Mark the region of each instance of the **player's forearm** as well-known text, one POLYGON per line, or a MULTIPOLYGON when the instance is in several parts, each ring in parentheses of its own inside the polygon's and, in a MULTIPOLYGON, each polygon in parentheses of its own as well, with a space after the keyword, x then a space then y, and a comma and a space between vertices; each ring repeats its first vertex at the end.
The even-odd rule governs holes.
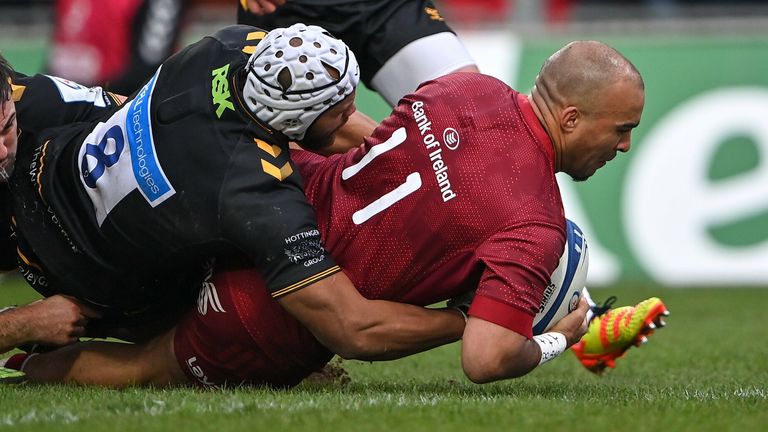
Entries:
POLYGON ((412 305, 379 300, 368 300, 357 291, 345 273, 340 272, 320 280, 310 286, 279 298, 279 303, 311 331, 315 337, 329 349, 343 358, 369 360, 386 360, 398 358, 433 348, 460 339, 466 322, 461 313, 455 310, 434 310, 412 305))
POLYGON ((409 305, 383 301, 372 301, 372 306, 379 318, 369 316, 357 331, 359 341, 355 352, 346 357, 361 360, 376 361, 397 359, 460 340, 464 330, 465 322, 462 314, 454 309, 431 309, 409 305))
POLYGON ((327 156, 334 154, 346 152, 361 145, 365 137, 370 136, 377 125, 375 121, 363 113, 356 111, 349 119, 347 123, 337 132, 336 137, 331 147, 323 149, 322 153, 327 156))
POLYGON ((28 331, 24 315, 24 311, 19 309, 10 309, 0 313, 0 353, 3 353, 29 340, 28 331))

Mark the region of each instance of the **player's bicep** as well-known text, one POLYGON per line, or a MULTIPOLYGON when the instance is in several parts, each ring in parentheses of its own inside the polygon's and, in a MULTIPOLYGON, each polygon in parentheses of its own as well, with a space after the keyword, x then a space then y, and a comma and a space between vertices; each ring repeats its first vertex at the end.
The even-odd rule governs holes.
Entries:
POLYGON ((486 267, 477 290, 476 295, 469 313, 527 336, 531 336, 531 325, 540 305, 551 274, 556 267, 564 246, 564 235, 562 227, 556 225, 543 223, 528 223, 511 227, 498 233, 484 243, 478 250, 478 255, 486 267))

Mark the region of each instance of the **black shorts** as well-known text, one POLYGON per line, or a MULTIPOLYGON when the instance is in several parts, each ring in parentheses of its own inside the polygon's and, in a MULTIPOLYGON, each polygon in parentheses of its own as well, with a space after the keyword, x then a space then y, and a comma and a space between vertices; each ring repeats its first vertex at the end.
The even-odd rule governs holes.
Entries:
POLYGON ((249 13, 238 6, 238 23, 250 25, 269 30, 280 27, 287 27, 298 22, 321 26, 346 43, 356 55, 361 69, 362 80, 368 87, 372 87, 371 80, 385 62, 401 49, 413 41, 435 34, 453 31, 445 22, 432 2, 427 0, 386 0, 354 1, 345 3, 320 5, 299 3, 289 0, 272 14, 260 16, 249 13))

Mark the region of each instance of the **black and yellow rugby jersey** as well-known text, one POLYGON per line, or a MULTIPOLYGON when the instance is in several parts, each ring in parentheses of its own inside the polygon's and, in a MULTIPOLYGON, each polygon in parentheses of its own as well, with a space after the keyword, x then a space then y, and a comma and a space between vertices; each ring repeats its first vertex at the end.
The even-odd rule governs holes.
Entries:
POLYGON ((210 256, 246 258, 261 271, 273 296, 288 294, 339 270, 323 247, 313 212, 301 188, 301 180, 290 160, 286 136, 269 129, 254 118, 241 99, 246 74, 245 64, 264 32, 249 26, 231 26, 194 44, 168 59, 139 91, 105 121, 42 132, 35 144, 19 150, 17 169, 12 182, 17 192, 14 198, 18 232, 57 291, 69 293, 101 305, 140 305, 145 295, 184 274, 195 271, 199 262, 210 256))
MULTIPOLYGON (((12 75, 11 81, 12 97, 15 105, 20 142, 26 142, 31 136, 47 128, 62 126, 76 122, 93 121, 104 117, 121 104, 118 97, 98 87, 89 88, 68 80, 57 77, 38 74, 31 77, 17 72, 12 75)), ((0 201, 2 208, 0 212, 0 270, 14 270, 17 266, 17 252, 16 241, 9 229, 11 221, 9 189, 3 184, 0 188, 0 201)))

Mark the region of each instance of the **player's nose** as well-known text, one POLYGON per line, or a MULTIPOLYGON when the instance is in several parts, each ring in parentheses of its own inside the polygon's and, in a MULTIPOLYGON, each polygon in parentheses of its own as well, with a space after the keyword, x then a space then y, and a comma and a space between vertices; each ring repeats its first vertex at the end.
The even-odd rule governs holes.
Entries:
POLYGON ((6 139, 1 136, 0 137, 0 161, 4 161, 8 156, 9 151, 5 144, 7 143, 6 139))

